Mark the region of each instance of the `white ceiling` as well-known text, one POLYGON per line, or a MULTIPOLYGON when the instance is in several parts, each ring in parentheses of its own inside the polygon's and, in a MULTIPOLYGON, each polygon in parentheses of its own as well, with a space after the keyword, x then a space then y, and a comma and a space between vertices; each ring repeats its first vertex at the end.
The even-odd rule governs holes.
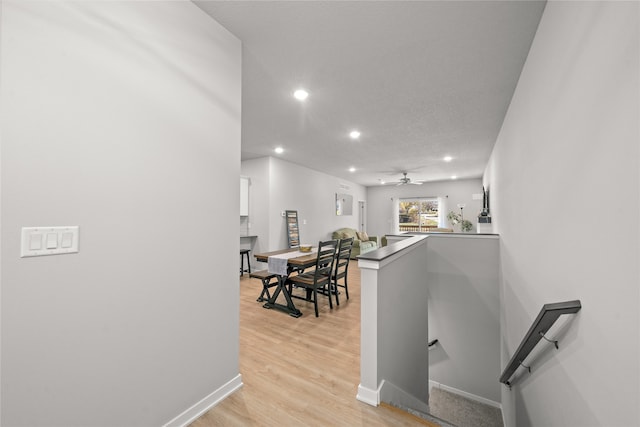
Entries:
POLYGON ((545 4, 541 1, 194 1, 197 5, 243 42, 242 159, 274 156, 366 186, 379 185, 379 180, 396 181, 408 170, 410 179, 432 181, 457 178, 476 178, 481 176, 501 126, 545 4), (305 87, 311 95, 302 103, 291 96, 298 87, 305 87), (349 140, 348 132, 357 128, 362 134, 358 141, 349 140), (273 151, 276 146, 284 147, 285 153, 276 155, 273 151), (454 157, 450 163, 442 162, 445 155, 454 157))

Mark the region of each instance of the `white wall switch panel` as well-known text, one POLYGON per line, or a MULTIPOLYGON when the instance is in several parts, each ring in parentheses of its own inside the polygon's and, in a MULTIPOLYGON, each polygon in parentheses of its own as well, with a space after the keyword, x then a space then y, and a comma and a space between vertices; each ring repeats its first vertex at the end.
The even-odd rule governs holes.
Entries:
POLYGON ((22 227, 21 257, 28 257, 50 255, 73 253, 78 253, 79 230, 79 226, 60 226, 56 227, 22 227))

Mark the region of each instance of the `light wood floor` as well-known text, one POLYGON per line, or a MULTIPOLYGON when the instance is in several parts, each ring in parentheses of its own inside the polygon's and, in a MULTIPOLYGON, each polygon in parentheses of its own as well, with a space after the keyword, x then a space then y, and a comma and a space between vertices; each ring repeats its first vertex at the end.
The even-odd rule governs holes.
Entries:
POLYGON ((312 303, 295 299, 295 304, 304 314, 297 319, 279 311, 266 309, 256 300, 262 287, 261 282, 246 275, 240 279, 240 370, 244 386, 194 422, 191 427, 220 426, 395 426, 436 425, 386 406, 373 407, 355 399, 360 378, 360 272, 355 261, 349 267, 349 301, 342 291, 340 307, 329 310, 327 298, 320 298, 320 317, 315 317, 312 303))

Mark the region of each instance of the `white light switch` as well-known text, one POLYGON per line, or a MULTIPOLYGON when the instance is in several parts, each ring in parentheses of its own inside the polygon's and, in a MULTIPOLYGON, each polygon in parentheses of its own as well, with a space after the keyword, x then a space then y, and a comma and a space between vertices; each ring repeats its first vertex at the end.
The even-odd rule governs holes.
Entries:
POLYGON ((63 232, 61 238, 61 247, 64 248, 69 248, 72 246, 73 242, 73 233, 69 232, 63 232))
POLYGON ((60 227, 22 227, 21 257, 27 257, 73 253, 78 252, 79 230, 79 226, 64 226, 60 227))
POLYGON ((46 238, 46 249, 56 249, 58 246, 58 234, 56 233, 47 233, 46 238))
POLYGON ((42 248, 42 235, 38 234, 33 234, 29 236, 29 250, 38 250, 42 248))

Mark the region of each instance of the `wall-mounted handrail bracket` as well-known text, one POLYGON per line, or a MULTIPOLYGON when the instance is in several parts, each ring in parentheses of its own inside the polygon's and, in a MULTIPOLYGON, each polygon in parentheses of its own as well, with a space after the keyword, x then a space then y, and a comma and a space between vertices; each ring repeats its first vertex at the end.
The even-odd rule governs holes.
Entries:
POLYGON ((542 331, 540 331, 540 334, 542 338, 549 342, 553 342, 557 350, 558 348, 559 350, 558 340, 551 340, 546 337, 542 331))
POLYGON ((542 338, 555 344, 556 349, 559 349, 558 341, 548 339, 545 335, 556 321, 561 315, 577 313, 581 308, 581 302, 577 300, 557 303, 545 304, 525 336, 500 377, 500 382, 505 384, 511 388, 511 384, 509 380, 520 365, 524 366, 531 372, 530 368, 522 364, 527 357, 542 338))

